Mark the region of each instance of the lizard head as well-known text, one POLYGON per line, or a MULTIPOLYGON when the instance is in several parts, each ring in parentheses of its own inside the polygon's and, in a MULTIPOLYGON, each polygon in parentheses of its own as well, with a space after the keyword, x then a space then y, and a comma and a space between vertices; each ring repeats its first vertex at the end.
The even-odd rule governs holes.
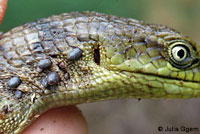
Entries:
MULTIPOLYGON (((131 82, 132 82, 132 89, 136 91, 138 88, 142 95, 137 95, 142 97, 169 98, 173 98, 196 97, 200 96, 200 63, 200 46, 187 37, 181 34, 170 28, 160 25, 144 25, 147 27, 143 30, 133 30, 131 38, 127 38, 127 36, 121 36, 120 42, 117 36, 110 42, 103 43, 100 47, 102 52, 100 58, 101 56, 101 65, 108 69, 123 75, 128 76, 127 81, 131 82)), ((126 83, 128 86, 128 82, 126 83)))

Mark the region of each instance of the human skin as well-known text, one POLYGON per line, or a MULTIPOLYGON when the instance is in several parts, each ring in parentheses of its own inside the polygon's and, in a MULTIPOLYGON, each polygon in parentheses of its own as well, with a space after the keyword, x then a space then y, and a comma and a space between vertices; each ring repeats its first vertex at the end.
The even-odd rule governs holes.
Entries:
POLYGON ((7 7, 7 0, 0 0, 0 24, 2 21, 7 7))
MULTIPOLYGON (((68 106, 66 107, 62 107, 50 110, 41 115, 38 119, 31 124, 31 126, 27 127, 22 134, 86 134, 88 133, 87 124, 85 119, 80 110, 75 106, 68 106)), ((6 10, 7 4, 7 0, 0 0, 0 24, 2 21, 6 10)))
POLYGON ((87 127, 86 122, 83 116, 78 108, 74 106, 69 106, 67 107, 63 107, 55 109, 50 110, 43 114, 32 124, 27 128, 26 128, 22 134, 87 134, 87 127))

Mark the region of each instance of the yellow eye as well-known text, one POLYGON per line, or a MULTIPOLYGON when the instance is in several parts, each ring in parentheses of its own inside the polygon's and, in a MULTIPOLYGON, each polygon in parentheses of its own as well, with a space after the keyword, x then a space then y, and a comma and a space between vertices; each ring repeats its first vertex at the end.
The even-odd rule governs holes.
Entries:
POLYGON ((182 61, 186 59, 188 55, 188 51, 185 47, 181 46, 178 46, 178 45, 172 48, 172 55, 174 59, 175 60, 180 62, 181 61, 182 61))
POLYGON ((170 42, 169 43, 168 50, 169 62, 175 67, 181 69, 185 69, 193 65, 194 64, 195 64, 199 61, 195 58, 194 54, 195 56, 194 50, 192 46, 189 42, 182 40, 174 40, 170 42))

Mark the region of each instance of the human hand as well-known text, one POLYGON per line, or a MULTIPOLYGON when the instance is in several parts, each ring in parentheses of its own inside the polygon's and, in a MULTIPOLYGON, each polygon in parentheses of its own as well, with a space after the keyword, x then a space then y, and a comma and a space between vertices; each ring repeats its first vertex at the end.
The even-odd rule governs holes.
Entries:
POLYGON ((77 107, 73 106, 69 106, 67 107, 63 107, 50 110, 43 114, 32 124, 27 128, 25 130, 22 134, 86 134, 88 133, 87 126, 86 122, 81 112, 77 107))
POLYGON ((0 24, 2 21, 6 10, 7 4, 7 0, 0 0, 0 24))

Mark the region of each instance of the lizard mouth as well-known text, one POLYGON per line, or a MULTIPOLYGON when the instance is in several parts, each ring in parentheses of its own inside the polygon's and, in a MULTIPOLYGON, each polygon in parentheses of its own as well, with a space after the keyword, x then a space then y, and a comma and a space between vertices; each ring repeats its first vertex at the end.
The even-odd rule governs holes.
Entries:
POLYGON ((132 79, 133 79, 132 81, 140 83, 141 85, 145 85, 150 87, 148 88, 154 87, 162 89, 174 88, 183 89, 199 90, 200 92, 200 82, 198 81, 184 79, 178 78, 167 76, 157 75, 149 73, 139 72, 132 72, 122 71, 121 73, 126 75, 129 76, 130 81, 132 79))
POLYGON ((157 78, 155 77, 169 80, 173 80, 183 82, 197 83, 200 83, 199 81, 191 80, 183 79, 176 77, 167 76, 157 75, 150 73, 137 72, 137 74, 142 74, 147 76, 145 77, 152 76, 154 77, 157 78))

